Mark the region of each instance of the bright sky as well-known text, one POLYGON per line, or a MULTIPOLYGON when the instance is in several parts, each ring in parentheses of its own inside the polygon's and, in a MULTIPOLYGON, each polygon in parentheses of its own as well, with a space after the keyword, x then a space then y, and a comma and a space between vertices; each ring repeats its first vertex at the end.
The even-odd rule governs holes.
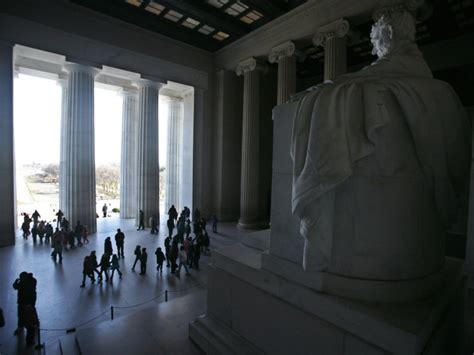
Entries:
MULTIPOLYGON (((15 131, 15 155, 17 164, 21 165, 35 162, 44 164, 59 163, 61 103, 61 88, 57 85, 55 80, 40 78, 21 74, 14 80, 14 109, 15 131)), ((122 98, 116 91, 95 87, 95 135, 96 165, 111 163, 120 163, 122 106, 122 98)), ((160 99, 159 111, 159 152, 160 166, 164 166, 166 162, 166 151, 167 119, 168 108, 166 103, 160 99)))

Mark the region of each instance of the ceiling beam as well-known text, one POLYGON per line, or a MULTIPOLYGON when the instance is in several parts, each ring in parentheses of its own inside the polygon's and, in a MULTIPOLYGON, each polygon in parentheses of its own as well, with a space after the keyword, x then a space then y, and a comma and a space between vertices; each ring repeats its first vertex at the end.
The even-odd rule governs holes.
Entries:
POLYGON ((155 0, 155 1, 168 8, 179 12, 185 15, 193 18, 226 33, 239 37, 247 34, 250 30, 245 24, 231 16, 206 3, 202 3, 198 6, 194 5, 190 2, 183 0, 155 0))
POLYGON ((282 15, 286 12, 286 8, 282 6, 278 5, 273 1, 267 0, 239 0, 254 9, 273 19, 282 15))

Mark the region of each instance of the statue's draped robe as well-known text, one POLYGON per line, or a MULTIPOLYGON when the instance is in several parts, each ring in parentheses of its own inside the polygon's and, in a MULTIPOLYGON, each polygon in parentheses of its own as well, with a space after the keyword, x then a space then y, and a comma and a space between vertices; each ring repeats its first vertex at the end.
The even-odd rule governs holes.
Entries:
POLYGON ((334 81, 322 84, 309 91, 299 100, 292 135, 291 155, 294 161, 292 203, 293 211, 301 220, 300 232, 313 247, 312 257, 319 259, 310 261, 305 253, 304 266, 315 265, 312 269, 325 270, 330 262, 333 237, 334 216, 333 191, 353 175, 353 169, 358 161, 373 154, 377 148, 378 132, 389 123, 390 116, 386 111, 381 93, 389 92, 395 98, 413 141, 417 158, 427 185, 432 192, 437 211, 443 223, 447 225, 452 222, 458 209, 458 198, 465 188, 470 164, 470 126, 465 112, 456 94, 448 84, 433 79, 430 71, 417 48, 413 46, 386 58, 382 58, 359 72, 342 76, 334 81))

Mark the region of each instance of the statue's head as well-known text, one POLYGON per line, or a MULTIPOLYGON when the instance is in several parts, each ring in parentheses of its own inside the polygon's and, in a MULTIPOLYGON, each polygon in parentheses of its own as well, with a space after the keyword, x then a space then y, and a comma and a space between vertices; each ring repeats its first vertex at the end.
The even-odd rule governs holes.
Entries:
POLYGON ((372 54, 377 55, 379 58, 387 56, 394 52, 405 48, 409 45, 415 43, 415 39, 416 29, 414 16, 408 11, 402 9, 391 13, 386 13, 380 16, 373 26, 370 35, 373 46, 372 54))

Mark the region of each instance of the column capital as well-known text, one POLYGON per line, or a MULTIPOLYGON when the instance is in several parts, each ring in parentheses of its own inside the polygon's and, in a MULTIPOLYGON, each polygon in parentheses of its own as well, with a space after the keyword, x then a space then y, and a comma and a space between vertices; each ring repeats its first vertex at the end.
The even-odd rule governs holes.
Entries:
POLYGON ((341 38, 347 35, 350 29, 350 25, 348 21, 344 19, 338 19, 338 20, 323 26, 317 31, 313 38, 313 44, 316 46, 320 46, 324 47, 327 40, 333 38, 341 38))
POLYGON ((59 74, 58 75, 57 85, 62 87, 67 86, 68 82, 68 74, 67 72, 63 72, 59 74))
POLYGON ((166 95, 161 96, 163 100, 164 100, 168 102, 172 102, 179 103, 183 102, 183 98, 181 97, 166 95))
POLYGON ((290 57, 294 55, 296 50, 295 44, 291 41, 288 41, 276 46, 272 48, 268 59, 270 63, 275 63, 279 62, 280 58, 285 57, 290 57))
POLYGON ((134 82, 139 88, 146 87, 150 87, 155 88, 158 90, 160 90, 164 85, 165 87, 165 83, 158 82, 146 79, 140 79, 134 82))
POLYGON ((138 96, 138 89, 133 87, 123 87, 118 93, 124 97, 132 96, 138 96))
POLYGON ((259 60, 253 57, 251 57, 247 59, 242 61, 237 65, 236 72, 237 75, 240 76, 247 72, 250 72, 256 70, 265 70, 266 68, 265 64, 263 63, 259 60))
POLYGON ((91 74, 94 77, 99 74, 100 70, 97 68, 76 63, 69 62, 65 64, 64 65, 64 70, 68 73, 76 72, 87 73, 91 74))

